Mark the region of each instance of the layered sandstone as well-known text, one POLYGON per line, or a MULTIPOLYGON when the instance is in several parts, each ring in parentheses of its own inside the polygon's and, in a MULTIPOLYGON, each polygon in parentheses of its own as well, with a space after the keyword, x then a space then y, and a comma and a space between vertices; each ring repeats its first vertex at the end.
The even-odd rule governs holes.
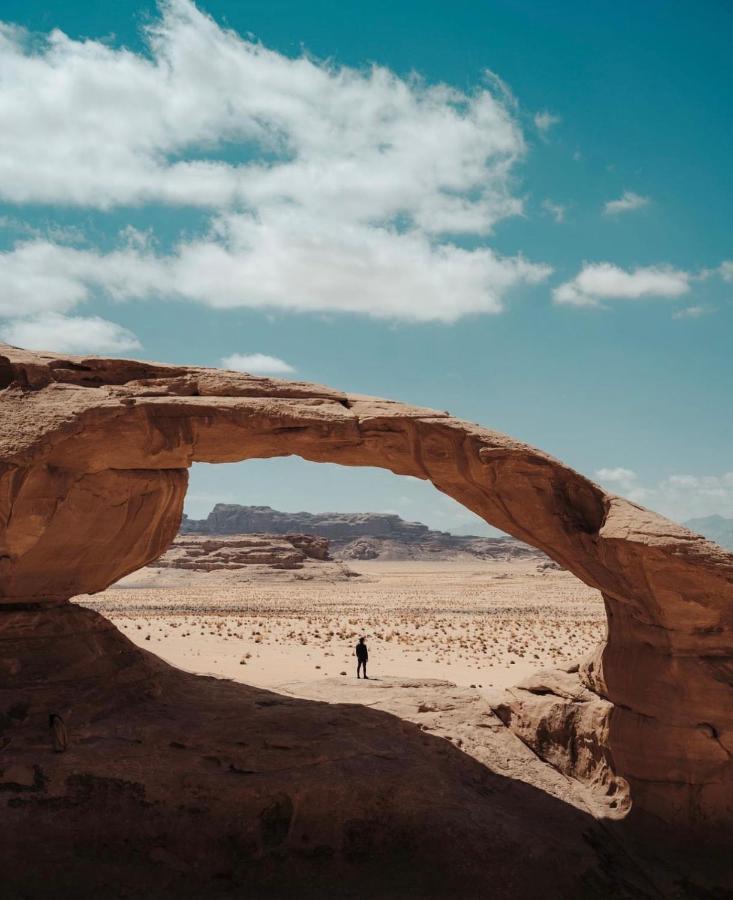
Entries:
POLYGON ((281 538, 271 535, 252 535, 235 536, 177 536, 171 546, 153 565, 160 568, 169 568, 208 572, 226 570, 236 570, 255 565, 266 566, 277 569, 301 569, 308 558, 323 561, 329 558, 328 541, 313 535, 286 535, 281 538))
POLYGON ((599 487, 552 457, 509 437, 438 412, 296 382, 283 382, 236 373, 117 360, 66 358, 3 348, 0 366, 0 604, 61 604, 76 594, 94 592, 162 555, 179 527, 189 465, 195 461, 222 462, 296 454, 310 460, 376 466, 429 481, 499 529, 536 547, 603 594, 608 614, 608 640, 581 669, 582 686, 610 705, 600 736, 602 753, 616 778, 628 782, 633 812, 669 823, 721 833, 733 823, 733 556, 696 534, 599 487))

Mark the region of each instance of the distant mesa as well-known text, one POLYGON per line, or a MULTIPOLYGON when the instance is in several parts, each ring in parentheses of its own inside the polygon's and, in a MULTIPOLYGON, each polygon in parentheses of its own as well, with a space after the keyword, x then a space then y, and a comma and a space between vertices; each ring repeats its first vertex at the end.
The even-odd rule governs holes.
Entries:
POLYGON ((720 515, 709 515, 711 516, 690 519, 683 523, 685 527, 704 536, 726 549, 733 550, 733 519, 724 517, 720 515))
POLYGON ((547 560, 542 552, 522 542, 509 537, 488 538, 471 535, 458 535, 431 529, 423 523, 406 521, 396 514, 378 513, 335 513, 283 512, 268 507, 218 503, 205 519, 195 520, 184 515, 180 530, 182 535, 311 535, 327 539, 333 558, 345 560, 360 560, 379 559, 385 560, 468 559, 501 559, 534 558, 547 560))

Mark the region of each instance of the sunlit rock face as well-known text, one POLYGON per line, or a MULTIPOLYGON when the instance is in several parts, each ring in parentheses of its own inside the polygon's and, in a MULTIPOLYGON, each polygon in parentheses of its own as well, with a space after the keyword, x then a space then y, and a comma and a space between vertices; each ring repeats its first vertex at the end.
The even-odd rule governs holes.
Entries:
MULTIPOLYGON (((733 557, 711 542, 600 487, 544 453, 514 439, 438 412, 385 400, 347 395, 329 388, 206 369, 165 366, 132 361, 57 357, 0 347, 0 605, 61 604, 78 594, 95 592, 164 554, 179 526, 189 467, 195 461, 222 462, 296 454, 308 460, 379 467, 427 480, 496 527, 536 547, 604 594, 609 622, 607 641, 581 669, 582 688, 605 701, 599 744, 591 756, 614 770, 609 785, 629 784, 631 808, 677 825, 718 827, 733 821, 733 557)), ((593 778, 588 756, 566 747, 562 756, 572 774, 574 758, 583 761, 577 776, 593 778)), ((534 703, 525 703, 513 716, 529 741, 534 703)), ((554 733, 573 744, 582 728, 560 728, 553 708, 554 733)), ((547 720, 547 709, 537 713, 538 728, 547 720)), ((552 756, 552 741, 536 741, 552 756)), ((576 721, 596 721, 573 712, 576 721)))

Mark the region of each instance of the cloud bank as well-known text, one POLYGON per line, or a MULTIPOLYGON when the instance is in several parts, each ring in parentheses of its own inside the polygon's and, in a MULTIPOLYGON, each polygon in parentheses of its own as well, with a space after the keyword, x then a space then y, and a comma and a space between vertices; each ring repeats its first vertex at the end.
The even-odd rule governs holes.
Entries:
POLYGON ((153 205, 201 208, 211 217, 208 229, 197 237, 182 236, 166 254, 154 253, 145 242, 122 239, 114 250, 81 249, 41 236, 23 240, 0 256, 0 316, 66 313, 99 295, 122 299, 172 297, 220 308, 247 307, 312 312, 340 311, 404 321, 453 321, 467 314, 500 312, 511 288, 547 278, 549 266, 497 254, 482 242, 499 220, 522 212, 522 200, 515 195, 513 169, 526 150, 511 98, 488 72, 485 85, 470 93, 397 75, 381 66, 355 70, 302 55, 293 59, 220 27, 187 0, 165 0, 158 19, 146 29, 146 52, 135 52, 93 40, 77 41, 56 30, 41 39, 9 25, 0 25, 0 199, 16 204, 41 204, 105 210, 153 205), (471 250, 459 244, 459 236, 471 237, 471 250))

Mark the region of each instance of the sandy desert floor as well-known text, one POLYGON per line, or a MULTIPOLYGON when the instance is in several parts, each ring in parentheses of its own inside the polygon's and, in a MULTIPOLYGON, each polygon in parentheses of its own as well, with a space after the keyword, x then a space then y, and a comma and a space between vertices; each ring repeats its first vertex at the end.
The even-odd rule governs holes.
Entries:
POLYGON ((355 676, 354 644, 364 634, 370 652, 369 678, 392 676, 447 679, 458 685, 486 689, 513 685, 534 669, 565 666, 585 656, 605 635, 605 613, 600 595, 563 570, 540 571, 537 560, 477 562, 348 562, 361 577, 304 577, 298 573, 282 572, 244 581, 233 573, 195 573, 166 570, 143 570, 103 593, 77 600, 104 613, 136 643, 183 669, 273 688, 288 682, 355 676))

